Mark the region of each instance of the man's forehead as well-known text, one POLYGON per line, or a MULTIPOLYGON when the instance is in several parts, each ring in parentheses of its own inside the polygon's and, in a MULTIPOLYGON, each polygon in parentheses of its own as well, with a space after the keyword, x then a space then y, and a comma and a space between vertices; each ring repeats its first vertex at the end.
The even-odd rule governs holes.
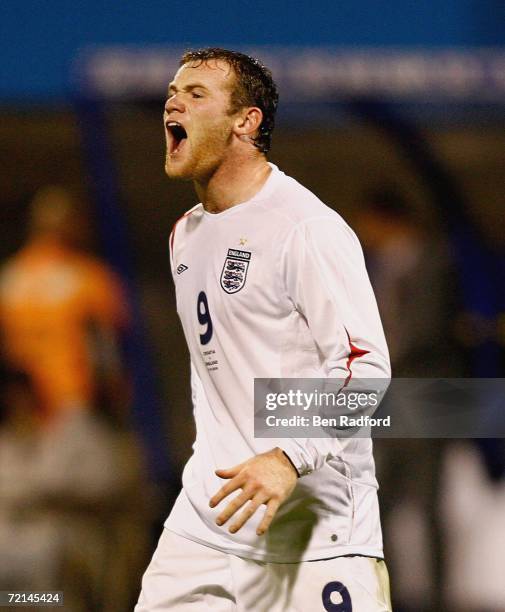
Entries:
POLYGON ((185 81, 197 76, 203 80, 212 81, 231 82, 234 74, 232 66, 224 60, 214 59, 190 61, 180 67, 174 77, 173 81, 185 81))

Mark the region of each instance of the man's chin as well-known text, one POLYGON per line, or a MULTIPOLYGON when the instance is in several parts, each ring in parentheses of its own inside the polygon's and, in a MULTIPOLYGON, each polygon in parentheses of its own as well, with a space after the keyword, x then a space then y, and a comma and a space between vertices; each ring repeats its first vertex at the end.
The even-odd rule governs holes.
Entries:
POLYGON ((174 164, 170 163, 165 163, 165 172, 168 178, 176 180, 191 180, 192 176, 189 168, 182 166, 178 166, 174 164))

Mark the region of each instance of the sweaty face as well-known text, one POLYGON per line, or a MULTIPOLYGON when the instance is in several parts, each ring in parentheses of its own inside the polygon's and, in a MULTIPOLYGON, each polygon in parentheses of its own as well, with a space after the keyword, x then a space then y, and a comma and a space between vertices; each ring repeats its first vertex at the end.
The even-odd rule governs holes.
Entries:
POLYGON ((170 178, 193 180, 205 179, 211 175, 220 164, 230 143, 232 135, 233 117, 228 114, 230 106, 230 93, 235 77, 232 69, 226 62, 219 60, 210 60, 206 62, 190 63, 184 65, 179 69, 170 85, 164 115, 164 125, 166 141, 166 152, 165 171, 170 178))

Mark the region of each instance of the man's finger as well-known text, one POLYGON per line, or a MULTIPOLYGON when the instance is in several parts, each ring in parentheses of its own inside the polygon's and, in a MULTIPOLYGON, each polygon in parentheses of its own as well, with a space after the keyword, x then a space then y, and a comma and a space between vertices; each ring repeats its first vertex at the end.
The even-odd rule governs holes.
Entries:
POLYGON ((219 515, 216 520, 217 525, 222 525, 246 503, 252 497, 252 493, 248 490, 244 490, 241 494, 237 495, 226 507, 219 515))
POLYGON ((211 508, 217 505, 223 499, 228 495, 242 486, 244 480, 243 478, 235 477, 224 485, 209 501, 209 505, 211 508))
POLYGON ((254 514, 261 504, 265 503, 268 497, 263 494, 258 493, 250 502, 246 507, 240 514, 236 521, 233 522, 229 529, 229 533, 234 533, 238 531, 254 514))
POLYGON ((215 470, 215 473, 218 477, 223 478, 232 478, 240 472, 244 465, 244 463, 242 463, 237 465, 230 468, 226 468, 220 469, 215 470))
POLYGON ((271 499, 267 504, 266 510, 262 520, 255 533, 259 536, 263 535, 270 525, 280 505, 280 501, 276 499, 271 499))

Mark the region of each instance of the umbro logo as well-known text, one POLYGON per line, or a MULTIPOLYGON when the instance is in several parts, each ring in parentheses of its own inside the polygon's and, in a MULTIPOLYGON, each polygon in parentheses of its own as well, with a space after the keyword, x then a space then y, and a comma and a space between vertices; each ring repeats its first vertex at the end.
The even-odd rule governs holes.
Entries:
POLYGON ((181 264, 177 267, 176 271, 178 275, 182 273, 188 269, 188 266, 184 265, 185 264, 181 264))

